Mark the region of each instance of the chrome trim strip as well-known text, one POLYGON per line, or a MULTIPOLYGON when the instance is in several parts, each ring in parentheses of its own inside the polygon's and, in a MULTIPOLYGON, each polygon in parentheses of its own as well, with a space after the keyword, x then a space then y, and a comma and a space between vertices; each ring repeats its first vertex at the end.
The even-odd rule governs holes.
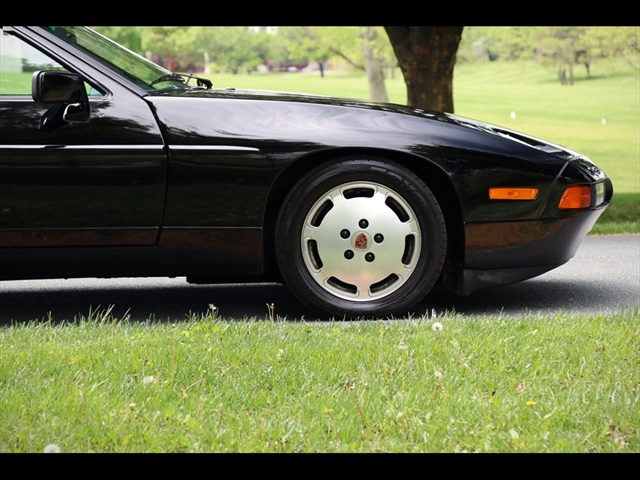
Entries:
POLYGON ((238 146, 228 145, 173 145, 169 146, 170 150, 206 150, 217 151, 221 150, 244 151, 259 151, 259 148, 251 147, 238 146))
MULTIPOLYGON (((162 150, 165 145, 0 145, 0 149, 67 149, 71 150, 78 149, 105 150, 162 150)), ((168 147, 172 150, 181 151, 181 150, 188 151, 198 150, 199 151, 260 151, 260 149, 255 147, 250 147, 227 145, 177 145, 168 147)))
POLYGON ((158 145, 0 145, 0 149, 63 149, 73 150, 78 149, 103 150, 162 150, 165 145, 160 144, 158 145))

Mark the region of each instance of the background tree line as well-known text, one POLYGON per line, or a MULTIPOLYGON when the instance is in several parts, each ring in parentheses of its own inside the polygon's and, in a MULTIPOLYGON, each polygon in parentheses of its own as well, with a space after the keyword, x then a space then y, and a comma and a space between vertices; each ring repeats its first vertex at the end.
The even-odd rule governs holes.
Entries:
POLYGON ((455 62, 510 61, 524 59, 536 61, 543 67, 553 70, 563 85, 573 85, 575 68, 584 68, 589 76, 591 65, 599 60, 617 57, 626 58, 634 68, 639 69, 638 27, 567 26, 563 27, 448 27, 316 26, 254 27, 227 26, 219 27, 194 26, 190 27, 158 26, 135 27, 131 26, 104 26, 93 28, 172 71, 211 74, 216 72, 249 73, 259 70, 275 71, 312 69, 322 76, 330 69, 342 68, 367 73, 371 101, 388 101, 384 80, 401 71, 407 86, 407 106, 453 112, 452 78, 455 62))

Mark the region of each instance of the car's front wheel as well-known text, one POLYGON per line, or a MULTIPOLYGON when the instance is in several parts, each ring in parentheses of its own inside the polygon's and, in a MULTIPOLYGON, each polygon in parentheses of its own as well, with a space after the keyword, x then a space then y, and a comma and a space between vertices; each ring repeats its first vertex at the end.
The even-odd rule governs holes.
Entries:
POLYGON ((446 232, 444 218, 437 200, 427 185, 408 169, 395 163, 378 159, 347 158, 327 164, 308 173, 291 190, 284 203, 276 224, 275 245, 279 267, 285 281, 297 297, 315 310, 341 317, 377 317, 404 313, 421 301, 431 289, 441 272, 446 252, 446 232))

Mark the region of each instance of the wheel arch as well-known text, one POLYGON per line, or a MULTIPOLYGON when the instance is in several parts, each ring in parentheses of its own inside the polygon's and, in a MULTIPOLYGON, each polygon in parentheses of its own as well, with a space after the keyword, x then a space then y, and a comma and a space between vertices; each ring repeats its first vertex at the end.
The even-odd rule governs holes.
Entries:
POLYGON ((439 203, 444 216, 447 232, 447 249, 445 261, 445 269, 461 267, 464 259, 464 229, 460 203, 449 177, 440 166, 427 158, 404 152, 362 148, 342 148, 319 151, 301 157, 290 164, 280 173, 273 184, 268 197, 263 225, 263 247, 264 269, 267 276, 281 279, 275 258, 274 238, 276 218, 287 194, 298 180, 311 169, 342 157, 363 156, 393 161, 413 171, 429 186, 439 203))

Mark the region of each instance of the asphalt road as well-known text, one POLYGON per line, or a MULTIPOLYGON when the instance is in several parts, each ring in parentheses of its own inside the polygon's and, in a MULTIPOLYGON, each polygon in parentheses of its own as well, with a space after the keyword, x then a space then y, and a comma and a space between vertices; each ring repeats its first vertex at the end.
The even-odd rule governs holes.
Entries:
MULTIPOLYGON (((188 285, 184 278, 162 279, 88 279, 0 282, 0 325, 49 319, 56 323, 81 316, 88 317, 92 310, 111 308, 114 316, 121 319, 127 314, 132 320, 183 321, 192 314, 206 314, 210 304, 216 305, 219 316, 241 319, 248 318, 268 319, 269 305, 273 304, 275 316, 292 321, 308 321, 325 320, 312 313, 293 297, 286 287, 278 284, 222 285, 188 285)), ((468 316, 486 316, 500 314, 510 317, 561 312, 569 312, 593 315, 640 309, 640 235, 587 236, 574 258, 561 267, 533 279, 512 285, 483 291, 467 297, 458 297, 440 289, 433 290, 414 313, 414 318, 426 313, 441 315, 446 312, 454 312, 468 316)))

